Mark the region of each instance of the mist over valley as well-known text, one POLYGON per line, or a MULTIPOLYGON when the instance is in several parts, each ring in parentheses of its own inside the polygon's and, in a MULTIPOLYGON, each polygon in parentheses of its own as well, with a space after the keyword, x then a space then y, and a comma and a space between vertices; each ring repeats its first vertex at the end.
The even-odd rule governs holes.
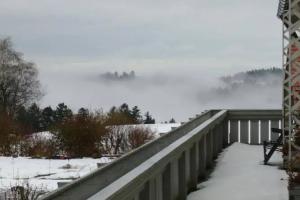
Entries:
POLYGON ((46 93, 42 101, 42 105, 55 105, 63 101, 75 110, 83 106, 92 109, 97 109, 101 108, 107 110, 116 105, 120 105, 125 102, 132 106, 137 105, 143 110, 149 110, 157 120, 159 122, 167 120, 173 117, 177 120, 184 121, 193 116, 207 109, 226 108, 254 108, 259 109, 266 108, 280 108, 281 102, 281 89, 282 71, 278 68, 258 68, 255 70, 251 70, 243 72, 239 72, 223 76, 215 76, 211 74, 197 73, 192 73, 185 70, 181 73, 170 71, 168 74, 164 71, 158 71, 150 73, 131 70, 127 71, 111 71, 88 73, 72 73, 56 74, 55 79, 49 79, 42 75, 42 80, 46 93))

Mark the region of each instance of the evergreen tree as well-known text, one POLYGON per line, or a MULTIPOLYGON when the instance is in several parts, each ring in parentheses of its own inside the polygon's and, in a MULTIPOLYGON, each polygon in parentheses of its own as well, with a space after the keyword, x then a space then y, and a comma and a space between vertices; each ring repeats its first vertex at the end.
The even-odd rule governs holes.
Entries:
POLYGON ((114 113, 118 111, 117 110, 116 106, 113 106, 108 113, 109 114, 107 115, 112 114, 114 113))
POLYGON ((86 119, 89 115, 89 110, 86 108, 82 108, 84 107, 80 108, 78 111, 78 113, 77 117, 81 118, 82 119, 86 119))
POLYGON ((107 114, 107 116, 111 119, 108 121, 111 121, 114 117, 115 121, 117 119, 118 123, 125 124, 135 124, 142 123, 143 121, 141 114, 141 112, 137 105, 136 107, 135 105, 131 110, 128 105, 129 104, 123 103, 120 107, 116 108, 118 107, 113 106, 107 114))
POLYGON ((176 123, 176 122, 174 118, 171 118, 169 122, 170 123, 176 123))
POLYGON ((55 121, 55 111, 53 111, 53 109, 49 106, 45 108, 44 108, 42 112, 42 127, 44 131, 49 130, 50 127, 54 125, 55 121))
POLYGON ((68 108, 68 106, 63 103, 59 103, 55 111, 55 121, 56 123, 60 123, 65 120, 70 118, 74 115, 73 114, 72 110, 68 108))
POLYGON ((29 124, 30 122, 29 118, 28 117, 28 113, 25 107, 23 105, 22 108, 21 106, 19 110, 18 108, 18 111, 16 115, 16 121, 21 124, 29 124))
POLYGON ((130 116, 130 110, 128 104, 124 103, 120 106, 119 110, 120 112, 125 114, 129 116, 130 116))
POLYGON ((141 123, 142 119, 141 112, 139 108, 137 107, 139 106, 134 106, 131 111, 130 114, 131 112, 131 117, 132 117, 135 123, 141 123))
POLYGON ((32 133, 33 129, 32 127, 32 123, 27 110, 24 106, 23 106, 19 108, 16 114, 15 119, 16 123, 22 128, 22 132, 19 133, 21 134, 26 134, 24 135, 32 133))
POLYGON ((153 118, 152 117, 149 112, 146 112, 144 122, 144 124, 155 124, 155 119, 153 118))
POLYGON ((42 130, 42 116, 41 111, 39 107, 36 103, 34 103, 28 108, 27 115, 28 121, 29 121, 32 128, 34 132, 38 132, 42 130))

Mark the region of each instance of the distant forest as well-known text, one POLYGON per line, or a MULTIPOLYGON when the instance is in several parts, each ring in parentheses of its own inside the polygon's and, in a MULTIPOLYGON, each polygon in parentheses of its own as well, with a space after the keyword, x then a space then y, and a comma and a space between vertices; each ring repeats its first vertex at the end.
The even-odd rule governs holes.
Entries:
POLYGON ((269 68, 257 69, 244 72, 237 73, 233 75, 226 76, 220 77, 221 81, 225 83, 230 85, 239 84, 262 84, 260 83, 267 84, 274 82, 272 81, 277 81, 282 79, 283 73, 282 69, 273 67, 269 68))
POLYGON ((229 97, 233 95, 240 94, 244 94, 238 92, 249 91, 254 91, 259 92, 256 90, 263 89, 267 89, 265 88, 274 89, 279 88, 282 82, 283 74, 282 69, 273 67, 271 68, 256 69, 244 72, 240 72, 235 74, 221 77, 220 78, 221 85, 218 87, 212 90, 215 95, 221 95, 221 97, 229 97))
POLYGON ((136 77, 135 71, 130 71, 129 73, 125 72, 119 74, 118 72, 113 72, 115 73, 109 72, 107 72, 100 75, 100 79, 108 81, 127 81, 134 80, 136 77))

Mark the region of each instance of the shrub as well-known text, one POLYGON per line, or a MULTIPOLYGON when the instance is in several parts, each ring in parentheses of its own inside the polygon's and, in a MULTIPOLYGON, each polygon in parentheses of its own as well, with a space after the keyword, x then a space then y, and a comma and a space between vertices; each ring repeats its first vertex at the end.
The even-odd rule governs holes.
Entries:
POLYGON ((38 140, 40 141, 35 141, 29 145, 28 152, 27 152, 29 156, 38 157, 43 157, 50 158, 56 155, 57 153, 57 149, 56 142, 52 140, 53 141, 47 140, 48 141, 38 140))
POLYGON ((141 127, 136 126, 129 129, 128 137, 127 138, 129 146, 130 144, 130 149, 134 149, 139 147, 151 140, 155 139, 154 134, 149 128, 141 127))
POLYGON ((103 139, 103 146, 106 153, 112 155, 116 155, 124 153, 132 150, 140 146, 153 139, 154 139, 154 134, 149 128, 145 128, 141 126, 137 125, 119 125, 117 126, 111 126, 107 127, 108 131, 103 139))
POLYGON ((100 114, 95 114, 85 113, 76 115, 71 118, 64 121, 55 128, 55 131, 57 135, 61 150, 66 152, 72 157, 80 157, 91 156, 96 157, 100 156, 100 150, 96 144, 100 142, 101 138, 105 133, 105 129, 102 122, 102 118, 100 114))

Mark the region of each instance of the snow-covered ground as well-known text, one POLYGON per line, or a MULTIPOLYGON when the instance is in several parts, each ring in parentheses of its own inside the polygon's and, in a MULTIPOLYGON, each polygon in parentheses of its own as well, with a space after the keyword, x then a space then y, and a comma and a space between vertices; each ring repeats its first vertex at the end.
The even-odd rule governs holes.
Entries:
POLYGON ((122 125, 120 126, 137 127, 144 128, 148 128, 154 133, 156 137, 158 137, 166 133, 167 133, 173 129, 171 128, 176 128, 182 125, 180 124, 182 123, 158 123, 156 124, 145 124, 129 125, 122 125))
POLYGON ((30 185, 34 187, 41 188, 49 190, 53 190, 57 188, 57 182, 64 182, 71 181, 89 173, 97 168, 97 163, 106 163, 111 161, 110 159, 105 157, 97 159, 88 158, 76 159, 65 160, 41 159, 34 159, 22 157, 15 158, 9 157, 0 157, 0 189, 4 189, 8 188, 17 184, 21 184, 28 181, 30 185))
POLYGON ((209 180, 198 185, 199 190, 190 194, 188 200, 234 200, 288 200, 287 181, 287 175, 284 170, 280 170, 278 167, 282 162, 281 154, 276 151, 270 161, 271 166, 267 166, 263 165, 263 151, 262 146, 252 146, 244 144, 235 143, 224 151, 220 156, 217 162, 217 165, 209 180))
MULTIPOLYGON (((51 191, 57 188, 57 182, 66 182, 74 180, 83 176, 89 173, 97 168, 97 163, 106 163, 112 160, 108 158, 94 159, 90 158, 76 159, 64 160, 42 159, 35 159, 23 157, 14 158, 10 157, 0 157, 0 190, 9 188, 9 187, 28 182, 31 186, 44 189, 51 191), (69 163, 70 168, 66 167, 69 163)), ((167 124, 152 124, 130 125, 126 126, 138 126, 145 127, 151 129, 155 134, 158 138, 160 135, 171 131, 172 127, 177 127, 182 124, 176 123, 171 123, 167 124)), ((53 138, 53 135, 49 132, 42 132, 38 133, 32 134, 31 138, 37 140, 48 140, 53 138)))
POLYGON ((182 123, 164 123, 166 124, 161 123, 159 124, 143 124, 142 126, 146 127, 150 129, 157 134, 163 134, 168 132, 172 130, 172 128, 176 128, 182 125, 180 124, 182 123))

